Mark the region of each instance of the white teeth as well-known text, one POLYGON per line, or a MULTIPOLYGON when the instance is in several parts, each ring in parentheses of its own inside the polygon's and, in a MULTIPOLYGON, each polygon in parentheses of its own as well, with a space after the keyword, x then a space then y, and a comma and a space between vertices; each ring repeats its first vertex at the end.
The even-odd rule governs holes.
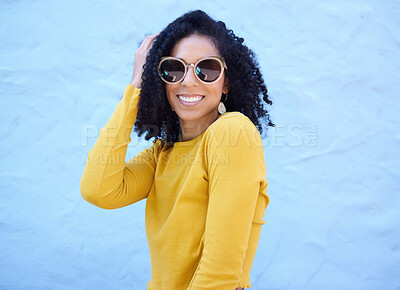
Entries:
POLYGON ((202 99, 204 97, 202 96, 190 97, 186 97, 178 95, 179 99, 180 99, 185 102, 196 102, 202 99))

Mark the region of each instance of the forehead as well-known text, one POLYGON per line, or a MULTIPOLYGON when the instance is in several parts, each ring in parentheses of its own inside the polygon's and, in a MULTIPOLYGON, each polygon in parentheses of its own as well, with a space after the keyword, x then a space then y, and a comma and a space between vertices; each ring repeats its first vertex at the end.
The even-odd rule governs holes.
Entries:
POLYGON ((218 56, 220 55, 217 49, 211 39, 205 36, 197 35, 193 34, 178 41, 173 48, 171 52, 171 56, 177 57, 182 59, 186 62, 194 62, 203 57, 210 56, 218 56))

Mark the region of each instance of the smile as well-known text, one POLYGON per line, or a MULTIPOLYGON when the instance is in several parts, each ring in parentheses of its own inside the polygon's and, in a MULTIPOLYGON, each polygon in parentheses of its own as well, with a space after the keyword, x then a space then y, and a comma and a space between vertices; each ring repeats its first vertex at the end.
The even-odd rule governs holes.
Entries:
POLYGON ((198 96, 186 96, 178 95, 178 97, 181 103, 185 105, 194 105, 200 103, 204 96, 196 95, 198 96))

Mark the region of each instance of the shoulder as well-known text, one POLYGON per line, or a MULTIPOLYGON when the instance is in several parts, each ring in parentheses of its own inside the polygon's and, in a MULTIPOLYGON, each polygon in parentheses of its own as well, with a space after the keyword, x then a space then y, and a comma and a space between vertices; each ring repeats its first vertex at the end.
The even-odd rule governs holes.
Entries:
POLYGON ((227 112, 219 117, 216 121, 209 126, 205 133, 205 137, 207 142, 216 142, 217 144, 221 144, 228 143, 229 145, 236 144, 246 144, 249 146, 262 146, 262 142, 260 134, 258 130, 252 121, 248 117, 243 114, 239 112, 227 112))
POLYGON ((227 112, 219 117, 214 123, 210 125, 211 129, 216 130, 223 130, 228 127, 229 128, 235 130, 239 130, 244 129, 248 131, 258 132, 258 130, 252 121, 246 116, 243 113, 239 112, 227 112))
POLYGON ((254 125, 248 117, 243 114, 244 113, 233 111, 235 112, 227 112, 220 116, 212 125, 226 124, 229 123, 245 123, 254 125))
POLYGON ((159 156, 162 151, 168 149, 168 144, 159 139, 155 139, 157 140, 154 140, 152 145, 141 152, 138 155, 146 156, 155 160, 157 160, 159 156))

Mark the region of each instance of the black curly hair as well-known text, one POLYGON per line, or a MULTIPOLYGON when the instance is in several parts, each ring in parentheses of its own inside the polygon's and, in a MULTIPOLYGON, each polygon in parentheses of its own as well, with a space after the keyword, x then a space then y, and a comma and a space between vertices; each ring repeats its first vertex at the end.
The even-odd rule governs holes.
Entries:
POLYGON ((224 22, 216 21, 201 10, 195 10, 186 13, 168 25, 157 37, 147 56, 142 77, 141 90, 138 106, 138 113, 134 128, 139 137, 146 132, 145 139, 155 138, 167 142, 177 142, 179 134, 179 120, 177 114, 172 111, 165 92, 165 84, 158 75, 158 65, 162 56, 169 56, 175 44, 181 39, 193 34, 205 36, 212 40, 220 54, 224 58, 229 70, 226 71, 229 82, 229 97, 225 103, 226 111, 238 111, 247 116, 256 126, 262 134, 263 126, 262 118, 266 117, 269 126, 274 126, 267 111, 263 106, 261 98, 268 104, 273 105, 267 94, 267 88, 262 77, 255 54, 243 43, 244 39, 236 36, 232 30, 228 30, 224 22))

